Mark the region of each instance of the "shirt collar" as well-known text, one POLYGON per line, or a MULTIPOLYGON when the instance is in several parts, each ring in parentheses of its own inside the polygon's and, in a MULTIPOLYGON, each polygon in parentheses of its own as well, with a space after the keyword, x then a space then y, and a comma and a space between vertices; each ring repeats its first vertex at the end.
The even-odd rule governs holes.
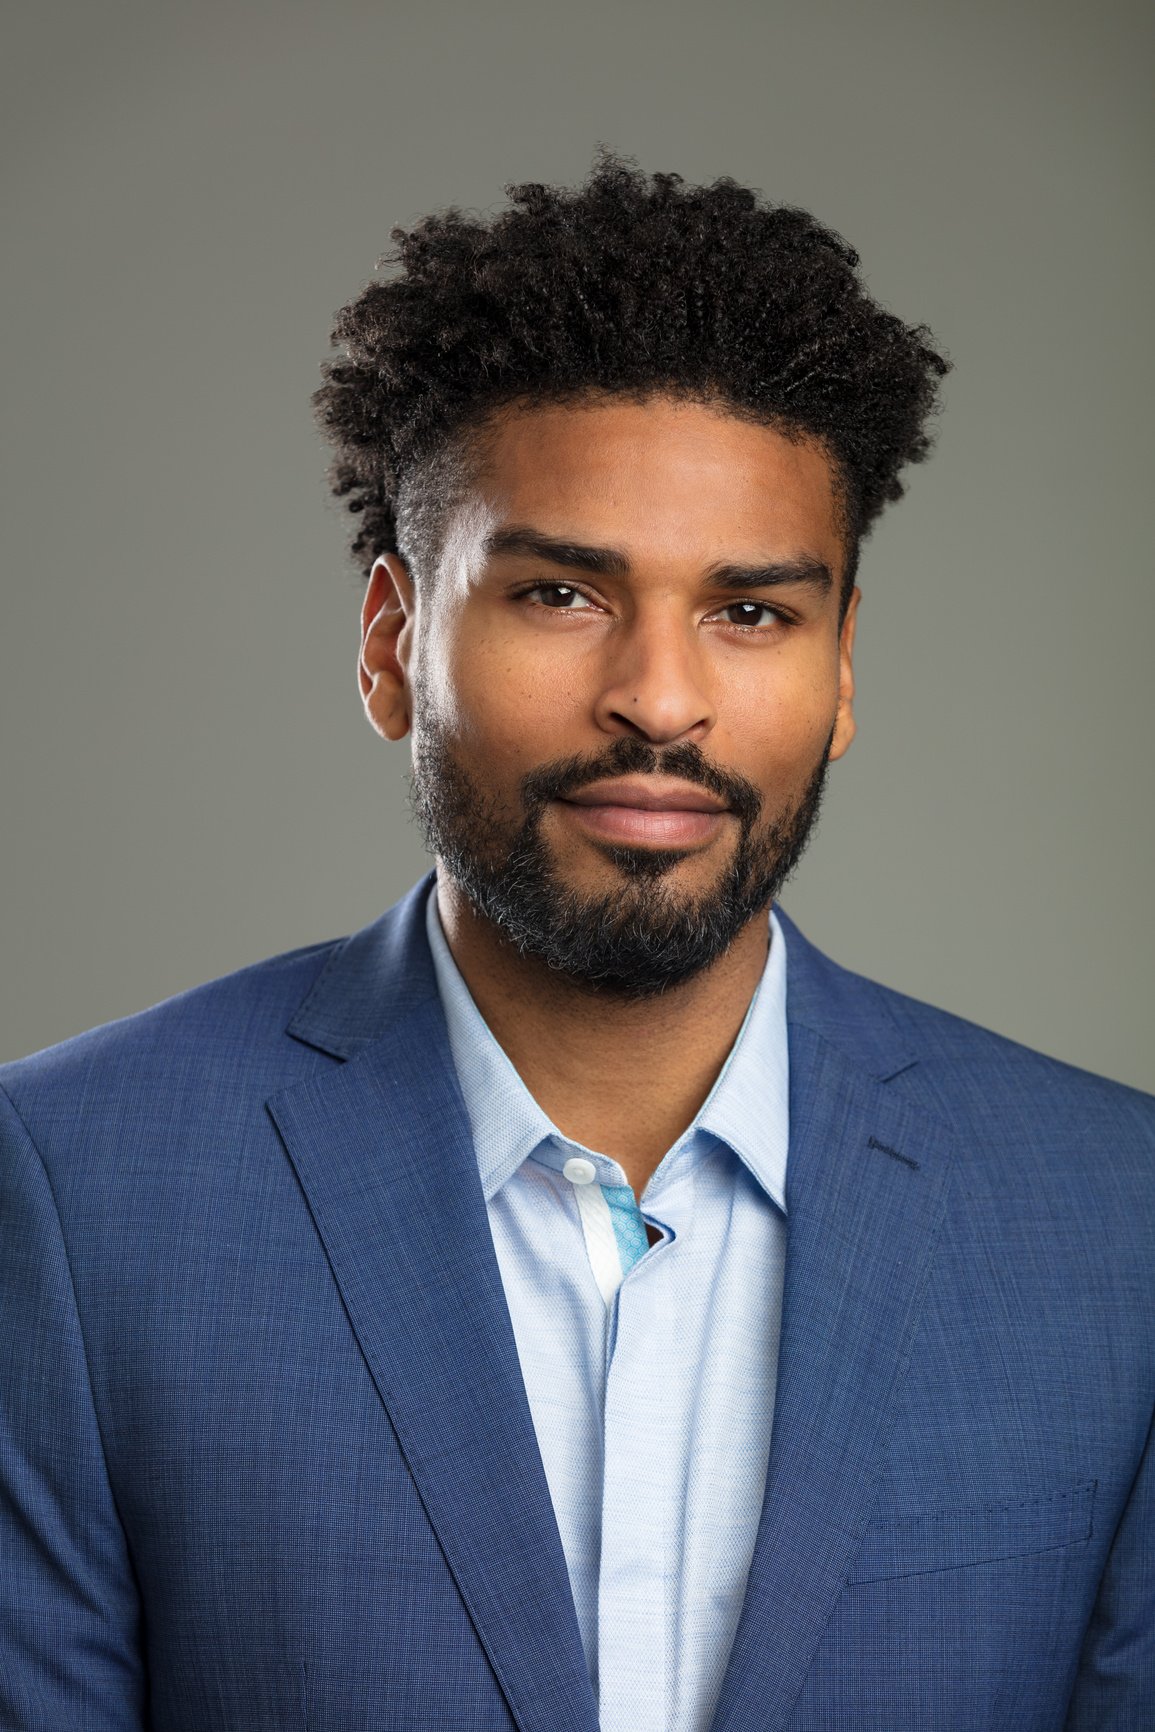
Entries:
MULTIPOLYGON (((772 910, 767 962, 738 1036, 705 1103, 666 1160, 689 1146, 699 1131, 727 1143, 780 1210, 785 1210, 785 1179, 788 1139, 788 1062, 785 937, 772 910)), ((560 1132, 531 1094, 483 1018, 451 954, 438 914, 436 880, 426 902, 426 928, 454 1064, 471 1125, 485 1200, 487 1204, 525 1160, 547 1143, 563 1154, 547 1163, 555 1165, 580 1147, 560 1132)))

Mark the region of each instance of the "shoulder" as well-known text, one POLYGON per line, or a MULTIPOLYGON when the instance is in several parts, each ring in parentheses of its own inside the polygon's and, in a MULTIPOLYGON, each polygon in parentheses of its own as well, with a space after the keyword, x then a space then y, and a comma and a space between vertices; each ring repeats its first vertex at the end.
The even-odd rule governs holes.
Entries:
POLYGON ((1140 1310, 1142 1339, 1150 1339, 1155 1253, 1155 1096, 1047 1055, 1024 1044, 890 988, 865 983, 897 1027, 911 1061, 890 1085, 949 1130, 954 1153, 954 1232, 969 1246, 979 1240, 1029 1284, 1037 1270, 1066 1270, 1076 1308, 1090 1303, 1108 1308, 1120 1320, 1140 1310))
POLYGON ((282 953, 176 995, 141 1012, 119 1019, 0 1067, 0 1088, 31 1131, 36 1124, 50 1131, 58 1119, 75 1129, 116 1109, 147 1116, 163 1098, 170 1105, 201 1097, 209 1079, 218 1099, 241 1087, 275 1087, 286 1078, 301 1050, 284 1036, 295 1010, 344 940, 335 940, 282 953))
POLYGON ((794 1016, 936 1119, 952 1127, 962 1161, 972 1168, 987 1167, 996 1183, 1030 1186, 1036 1180, 1050 1189, 1065 1181, 1096 1189, 1105 1203, 1136 1205, 1147 1218, 1155 1212, 1155 1096, 1055 1058, 983 1026, 846 969, 821 953, 792 925, 787 925, 788 976, 794 989, 794 1016))
POLYGON ((945 1108, 966 1099, 989 1114, 1025 1114, 1055 1124, 1076 1122, 1090 1132, 1129 1132, 1155 1154, 1155 1096, 1057 1058, 942 1009, 872 982, 917 1057, 923 1087, 945 1108))
POLYGON ((423 926, 428 877, 369 925, 347 937, 282 953, 0 1068, 0 1106, 5 1096, 37 1146, 66 1149, 73 1168, 99 1149, 102 1160, 130 1145, 194 1149, 237 1137, 264 1118, 267 1098, 354 1054, 435 991, 423 926))

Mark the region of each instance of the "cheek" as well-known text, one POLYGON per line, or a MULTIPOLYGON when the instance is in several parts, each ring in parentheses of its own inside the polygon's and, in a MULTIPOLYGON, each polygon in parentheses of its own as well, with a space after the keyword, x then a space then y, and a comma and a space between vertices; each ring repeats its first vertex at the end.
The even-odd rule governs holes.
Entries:
POLYGON ((532 645, 512 644, 500 634, 477 632, 446 635, 430 658, 429 691, 438 713, 471 758, 492 768, 506 763, 520 770, 574 750, 573 722, 582 710, 576 682, 564 677, 556 656, 534 655, 532 645))
MULTIPOLYGON (((783 655, 728 681, 720 693, 718 734, 725 736, 726 748, 737 762, 743 757, 760 768, 762 778, 787 781, 807 779, 825 748, 834 725, 838 701, 837 660, 827 657, 802 658, 783 655)), ((716 749, 723 750, 720 737, 716 749)))

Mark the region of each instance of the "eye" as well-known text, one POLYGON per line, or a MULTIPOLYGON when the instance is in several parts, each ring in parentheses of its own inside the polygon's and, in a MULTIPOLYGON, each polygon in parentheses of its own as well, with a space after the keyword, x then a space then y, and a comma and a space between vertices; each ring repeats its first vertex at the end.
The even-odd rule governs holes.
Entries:
POLYGON ((727 623, 737 626, 759 628, 769 624, 782 622, 782 614, 763 601, 741 600, 729 604, 719 612, 727 623))
POLYGON ((594 606, 584 594, 573 586, 562 583, 538 584, 532 589, 523 593, 526 599, 534 601, 541 605, 557 610, 574 611, 589 609, 594 606))

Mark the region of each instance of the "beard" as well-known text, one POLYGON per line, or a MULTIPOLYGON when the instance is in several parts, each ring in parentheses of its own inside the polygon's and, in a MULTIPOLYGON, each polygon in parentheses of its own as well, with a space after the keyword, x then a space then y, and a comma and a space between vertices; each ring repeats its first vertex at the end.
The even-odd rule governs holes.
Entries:
POLYGON ((414 719, 413 811, 428 849, 478 914, 490 922, 525 958, 533 958, 591 992, 637 1001, 653 997, 698 975, 720 958, 749 921, 766 911, 797 864, 814 829, 826 781, 833 731, 800 797, 767 816, 756 785, 711 763, 694 743, 656 747, 634 737, 619 738, 599 755, 573 757, 536 768, 520 782, 522 821, 511 821, 455 757, 449 735, 428 703, 418 703, 414 719), (562 880, 540 826, 548 805, 602 779, 642 774, 672 776, 700 786, 726 801, 739 824, 739 837, 732 858, 711 887, 696 893, 680 893, 670 881, 686 850, 603 845, 601 851, 615 869, 618 881, 604 894, 577 891, 562 880))

